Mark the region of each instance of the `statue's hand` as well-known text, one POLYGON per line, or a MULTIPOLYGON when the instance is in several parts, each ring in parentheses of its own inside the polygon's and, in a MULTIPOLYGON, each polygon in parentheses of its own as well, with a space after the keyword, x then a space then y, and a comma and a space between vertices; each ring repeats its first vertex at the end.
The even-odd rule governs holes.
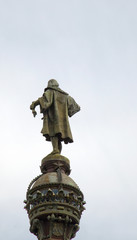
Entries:
POLYGON ((34 103, 33 101, 31 105, 30 104, 30 109, 33 110, 35 108, 34 103))
POLYGON ((32 110, 32 113, 34 117, 38 114, 37 113, 35 110, 32 110))

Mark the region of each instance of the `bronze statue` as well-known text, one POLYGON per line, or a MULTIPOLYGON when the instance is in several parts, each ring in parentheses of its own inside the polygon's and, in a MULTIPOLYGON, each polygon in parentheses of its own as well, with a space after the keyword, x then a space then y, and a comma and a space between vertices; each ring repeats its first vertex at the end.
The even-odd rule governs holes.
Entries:
POLYGON ((46 139, 46 141, 50 141, 52 142, 53 150, 51 154, 61 153, 62 147, 61 141, 62 142, 63 140, 65 144, 73 142, 73 140, 71 132, 69 123, 68 116, 71 117, 72 116, 80 110, 79 106, 72 97, 71 97, 65 92, 59 88, 59 85, 57 81, 53 79, 52 79, 48 81, 48 85, 45 89, 42 97, 39 98, 30 105, 30 109, 31 109, 34 116, 34 118, 37 114, 36 110, 35 112, 35 108, 38 104, 40 107, 40 112, 43 113, 43 127, 41 131, 41 132, 46 139))

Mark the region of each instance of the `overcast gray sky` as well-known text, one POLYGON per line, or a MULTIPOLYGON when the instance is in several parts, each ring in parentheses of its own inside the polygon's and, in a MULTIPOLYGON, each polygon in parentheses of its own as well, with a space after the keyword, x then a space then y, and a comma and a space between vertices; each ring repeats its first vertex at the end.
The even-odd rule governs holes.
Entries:
POLYGON ((1 196, 0 201, 0 239, 13 240, 37 239, 29 231, 29 223, 23 202, 27 188, 31 180, 40 173, 39 167, 42 158, 51 151, 51 144, 46 142, 40 133, 42 127, 42 123, 40 114, 34 119, 29 108, 31 102, 41 96, 49 79, 54 78, 59 82, 61 88, 75 98, 81 107, 81 111, 70 119, 71 128, 74 140, 73 144, 63 146, 62 154, 70 159, 72 172, 70 176, 74 179, 84 193, 86 202, 86 209, 81 218, 80 230, 77 234, 75 240, 137 240, 137 234, 137 112, 137 0, 38 0, 11 0, 0 0, 0 70, 1 120, 0 129, 1 137, 0 144, 1 148, 0 155, 1 160, 0 179, 1 196))

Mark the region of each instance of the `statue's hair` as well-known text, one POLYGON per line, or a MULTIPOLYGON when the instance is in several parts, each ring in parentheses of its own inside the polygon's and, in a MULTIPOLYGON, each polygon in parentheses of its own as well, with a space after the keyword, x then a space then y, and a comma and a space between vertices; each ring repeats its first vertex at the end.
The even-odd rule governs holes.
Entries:
POLYGON ((54 79, 50 79, 48 82, 48 87, 59 87, 59 86, 58 82, 54 79))

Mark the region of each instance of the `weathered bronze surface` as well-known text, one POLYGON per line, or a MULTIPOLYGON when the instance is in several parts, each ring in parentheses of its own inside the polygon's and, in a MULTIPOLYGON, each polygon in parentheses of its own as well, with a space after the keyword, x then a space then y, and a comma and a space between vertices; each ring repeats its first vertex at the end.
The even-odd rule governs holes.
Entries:
POLYGON ((52 172, 57 171, 57 172, 61 169, 65 174, 69 175, 71 170, 70 169, 70 163, 69 159, 59 154, 49 154, 49 155, 42 159, 41 165, 40 169, 41 167, 41 172, 43 173, 48 172, 52 172))
POLYGON ((38 104, 43 115, 43 125, 42 132, 47 141, 52 141, 53 151, 48 155, 42 159, 40 169, 42 174, 33 179, 29 185, 24 203, 30 220, 30 231, 37 236, 38 240, 69 240, 75 237, 76 232, 79 230, 79 224, 82 212, 83 212, 85 203, 83 194, 80 190, 78 186, 69 175, 71 171, 70 168, 70 163, 69 159, 61 155, 61 142, 68 143, 74 142, 73 140, 69 124, 68 117, 73 115, 80 110, 80 108, 73 98, 59 88, 56 80, 53 79, 48 81, 48 87, 45 89, 42 97, 32 103, 30 107, 35 118, 36 114, 35 108, 38 104))
POLYGON ((38 239, 43 240, 48 238, 59 237, 59 239, 67 240, 74 237, 79 228, 79 223, 83 210, 85 209, 84 206, 85 203, 83 199, 83 195, 76 183, 68 176, 60 171, 61 179, 59 179, 58 174, 55 170, 54 172, 48 172, 37 177, 30 185, 28 189, 26 199, 25 201, 26 205, 25 207, 28 213, 30 220, 30 231, 36 235, 38 239))
POLYGON ((57 81, 53 79, 52 79, 48 81, 48 85, 45 89, 43 95, 31 104, 30 107, 34 116, 34 118, 37 114, 36 110, 35 112, 35 108, 38 104, 40 106, 40 110, 43 115, 43 127, 41 131, 41 132, 45 137, 47 141, 51 141, 52 142, 53 150, 52 154, 60 153, 62 148, 61 142, 64 141, 65 144, 73 142, 73 140, 71 132, 69 123, 68 116, 71 117, 72 116, 80 110, 79 106, 72 97, 71 97, 65 92, 59 88, 59 85, 57 81))

